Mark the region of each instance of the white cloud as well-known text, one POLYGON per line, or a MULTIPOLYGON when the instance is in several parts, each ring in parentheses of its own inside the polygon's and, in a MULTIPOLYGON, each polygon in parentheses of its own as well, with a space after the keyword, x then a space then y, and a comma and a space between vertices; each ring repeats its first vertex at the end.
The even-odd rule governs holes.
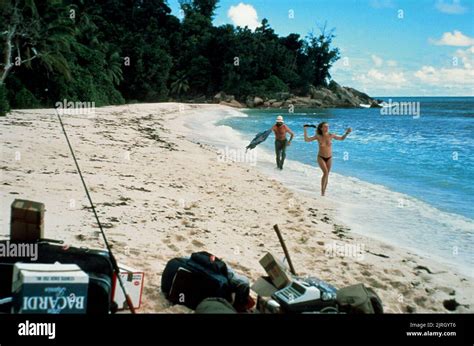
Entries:
POLYGON ((422 68, 414 73, 414 76, 420 79, 423 83, 434 84, 443 83, 443 87, 448 87, 461 84, 464 85, 471 85, 474 87, 473 79, 474 77, 474 70, 470 69, 458 68, 444 68, 438 69, 431 66, 423 66, 422 68))
POLYGON ((434 40, 430 39, 430 42, 436 44, 436 45, 459 46, 467 46, 474 45, 474 38, 465 35, 461 32, 457 30, 454 30, 453 33, 449 32, 444 32, 440 40, 434 40))
POLYGON ((443 0, 438 0, 436 3, 435 7, 441 12, 449 14, 462 14, 466 12, 467 11, 467 7, 461 5, 461 1, 459 0, 453 0, 450 2, 446 2, 443 0))
POLYGON ((353 80, 357 81, 362 83, 364 87, 370 86, 371 87, 376 87, 382 89, 395 88, 399 88, 403 86, 407 81, 405 77, 403 72, 383 72, 379 70, 375 69, 371 69, 366 73, 358 74, 353 77, 353 80))
POLYGON ((375 66, 378 67, 382 66, 383 62, 383 59, 375 55, 371 55, 371 58, 375 66))
POLYGON ((240 3, 238 4, 238 5, 230 7, 227 14, 228 16, 236 26, 245 27, 246 25, 249 29, 254 30, 260 25, 258 18, 257 12, 253 6, 248 4, 240 3))
POLYGON ((461 62, 462 62, 464 67, 468 69, 473 69, 474 67, 474 46, 471 46, 471 47, 465 50, 459 49, 456 51, 455 56, 459 58, 461 58, 461 62))
POLYGON ((396 67, 397 65, 397 61, 393 60, 388 60, 387 62, 387 66, 392 67, 396 67))
POLYGON ((474 46, 473 46, 465 50, 457 50, 455 56, 461 60, 455 64, 453 59, 453 68, 436 68, 432 66, 424 66, 413 74, 413 75, 423 82, 432 85, 441 85, 447 88, 451 88, 463 86, 471 87, 471 94, 474 90, 474 64, 473 62, 474 46))

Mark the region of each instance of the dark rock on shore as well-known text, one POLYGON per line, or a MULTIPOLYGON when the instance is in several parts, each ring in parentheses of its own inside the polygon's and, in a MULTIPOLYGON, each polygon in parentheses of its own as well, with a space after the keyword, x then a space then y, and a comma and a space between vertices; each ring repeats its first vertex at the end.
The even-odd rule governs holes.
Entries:
POLYGON ((311 86, 307 94, 297 96, 288 92, 283 92, 275 93, 274 97, 270 99, 258 96, 250 96, 242 103, 236 100, 234 96, 225 94, 223 91, 214 96, 214 103, 217 103, 238 108, 287 108, 291 106, 298 108, 360 108, 362 104, 367 108, 379 108, 382 100, 373 99, 368 95, 353 88, 349 87, 344 87, 332 80, 327 87, 317 87, 311 86))

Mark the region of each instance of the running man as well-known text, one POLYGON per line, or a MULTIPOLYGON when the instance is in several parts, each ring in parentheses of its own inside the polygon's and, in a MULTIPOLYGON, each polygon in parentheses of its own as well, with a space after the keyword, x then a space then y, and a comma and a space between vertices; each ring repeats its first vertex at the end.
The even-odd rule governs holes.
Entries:
POLYGON ((322 122, 317 126, 316 133, 313 137, 308 137, 307 132, 307 127, 316 127, 313 125, 304 125, 304 136, 305 142, 309 142, 317 140, 319 145, 319 150, 317 158, 317 161, 323 173, 321 181, 321 195, 324 196, 328 182, 329 173, 331 169, 332 163, 332 139, 339 140, 343 140, 352 132, 351 128, 348 128, 343 136, 339 136, 334 134, 329 133, 329 124, 326 122, 322 122))
POLYGON ((276 159, 277 169, 278 167, 281 171, 283 168, 284 161, 286 157, 286 146, 292 145, 290 144, 295 134, 290 130, 288 126, 284 124, 283 118, 281 115, 276 118, 276 122, 272 129, 275 135, 275 147, 276 159), (286 135, 288 133, 290 134, 290 138, 288 141, 286 135))

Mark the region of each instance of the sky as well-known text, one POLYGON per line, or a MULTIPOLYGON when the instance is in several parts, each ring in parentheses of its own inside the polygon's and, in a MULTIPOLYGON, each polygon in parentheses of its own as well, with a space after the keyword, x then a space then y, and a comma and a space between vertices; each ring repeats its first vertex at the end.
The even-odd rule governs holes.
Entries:
MULTIPOLYGON (((334 28, 335 38, 332 44, 340 49, 341 57, 330 70, 333 79, 343 86, 350 86, 365 92, 372 96, 474 96, 474 0, 220 0, 213 21, 215 25, 231 24, 242 27, 247 26, 252 30, 259 25, 263 18, 267 18, 271 27, 282 37, 294 32, 304 37, 311 32, 317 33, 326 22, 328 30, 334 28)), ((181 16, 178 0, 167 0, 175 16, 181 16)))

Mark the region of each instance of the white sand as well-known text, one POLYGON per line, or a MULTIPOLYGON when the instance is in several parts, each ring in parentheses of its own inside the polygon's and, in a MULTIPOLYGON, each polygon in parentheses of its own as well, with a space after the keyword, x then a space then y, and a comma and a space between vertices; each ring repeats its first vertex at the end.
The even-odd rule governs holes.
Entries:
MULTIPOLYGON (((180 113, 178 104, 163 103, 97 108, 95 116, 63 116, 65 125, 86 181, 118 261, 146 272, 142 312, 188 312, 184 306, 171 306, 160 291, 161 273, 167 261, 173 257, 190 255, 194 251, 206 250, 224 259, 237 271, 253 280, 265 274, 258 261, 268 250, 283 258, 283 253, 272 227, 276 222, 282 230, 298 274, 319 277, 338 287, 361 282, 375 289, 382 299, 386 312, 448 312, 442 301, 455 299, 460 305, 455 312, 474 312, 474 280, 451 271, 444 266, 402 249, 351 233, 348 225, 340 225, 331 206, 323 205, 321 201, 298 195, 249 166, 244 164, 220 162, 214 149, 188 140, 180 127, 193 107, 205 110, 225 108, 217 105, 183 105, 180 113), (363 245, 363 257, 326 253, 326 247, 334 243, 352 248, 363 245)), ((3 141, 0 156, 1 181, 0 238, 9 237, 10 206, 15 197, 39 201, 46 204, 45 237, 63 240, 74 246, 103 247, 103 243, 57 119, 52 110, 22 110, 0 119, 0 135, 3 141)))

